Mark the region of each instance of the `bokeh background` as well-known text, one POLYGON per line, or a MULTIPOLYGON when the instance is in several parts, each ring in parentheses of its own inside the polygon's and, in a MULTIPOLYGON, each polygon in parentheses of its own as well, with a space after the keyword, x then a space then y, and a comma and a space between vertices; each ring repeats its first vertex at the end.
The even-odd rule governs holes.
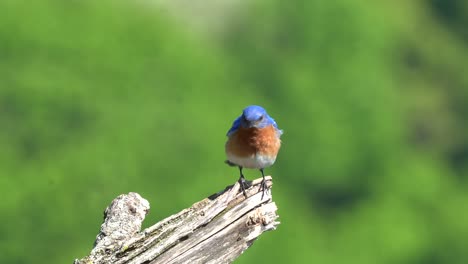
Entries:
MULTIPOLYGON (((225 135, 233 120, 246 105, 255 104, 264 106, 284 130, 283 147, 275 165, 266 171, 274 177, 273 195, 278 205, 281 224, 277 231, 264 234, 236 263, 430 263, 468 263, 468 1, 461 0, 367 1, 363 0, 309 1, 256 0, 194 1, 183 0, 95 1, 90 0, 70 1, 48 0, 39 1, 2 0, 0 6, 0 263, 69 263, 88 254, 102 221, 102 211, 120 193, 137 192, 150 201, 152 208, 144 224, 148 226, 235 182, 239 172, 223 164, 225 135)), ((248 179, 259 178, 258 170, 245 172, 248 179)))

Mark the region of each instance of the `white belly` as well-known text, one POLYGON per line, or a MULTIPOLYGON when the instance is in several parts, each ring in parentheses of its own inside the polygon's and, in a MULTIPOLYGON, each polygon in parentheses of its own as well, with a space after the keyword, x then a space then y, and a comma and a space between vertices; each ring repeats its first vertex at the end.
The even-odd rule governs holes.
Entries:
POLYGON ((276 156, 272 156, 260 155, 261 154, 254 155, 247 157, 241 157, 234 155, 230 153, 227 153, 227 157, 229 161, 239 166, 246 168, 258 169, 265 168, 270 166, 275 162, 276 158, 276 156))

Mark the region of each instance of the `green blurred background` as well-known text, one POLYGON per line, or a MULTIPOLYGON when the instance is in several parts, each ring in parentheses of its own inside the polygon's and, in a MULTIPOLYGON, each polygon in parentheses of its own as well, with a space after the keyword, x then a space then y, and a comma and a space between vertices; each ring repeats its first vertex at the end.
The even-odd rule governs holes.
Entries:
MULTIPOLYGON (((264 234, 236 263, 468 263, 468 2, 463 0, 367 1, 298 1, 264 0, 211 1, 165 0, 115 1, 3 0, 0 4, 0 216, 0 263, 69 263, 88 254, 101 223, 103 209, 120 193, 137 192, 150 201, 152 209, 145 222, 148 226, 235 182, 239 172, 223 164, 225 135, 233 120, 246 105, 255 104, 264 106, 285 132, 282 149, 275 165, 265 171, 274 177, 273 195, 278 206, 281 224, 277 231, 264 234)), ((259 172, 250 170, 245 172, 248 179, 259 178, 259 172)))

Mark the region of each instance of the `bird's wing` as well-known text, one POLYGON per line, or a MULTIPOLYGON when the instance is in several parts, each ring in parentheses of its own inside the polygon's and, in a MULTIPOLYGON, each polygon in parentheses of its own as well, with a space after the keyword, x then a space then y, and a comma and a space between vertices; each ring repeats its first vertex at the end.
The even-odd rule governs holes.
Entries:
POLYGON ((279 129, 279 128, 276 122, 272 117, 268 116, 269 119, 271 123, 272 123, 276 130, 278 137, 282 135, 283 134, 283 130, 279 129))
POLYGON ((239 116, 239 117, 235 119, 232 125, 232 126, 227 133, 227 136, 230 136, 239 129, 241 121, 241 116, 239 116))

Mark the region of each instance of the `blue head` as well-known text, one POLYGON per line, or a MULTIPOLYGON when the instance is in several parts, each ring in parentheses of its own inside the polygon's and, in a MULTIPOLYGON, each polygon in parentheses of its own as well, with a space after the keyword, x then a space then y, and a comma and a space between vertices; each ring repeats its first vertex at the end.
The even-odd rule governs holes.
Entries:
POLYGON ((274 119, 269 116, 264 108, 260 106, 253 105, 246 107, 243 111, 242 115, 237 118, 234 122, 231 128, 228 132, 228 137, 232 133, 236 131, 239 127, 250 128, 263 128, 272 125, 277 129, 279 135, 281 135, 282 131, 278 129, 277 125, 274 119))
POLYGON ((272 124, 271 119, 268 115, 265 109, 259 106, 254 105, 246 107, 243 111, 243 113, 240 118, 240 124, 242 127, 249 128, 253 127, 258 128, 262 128, 272 124))

